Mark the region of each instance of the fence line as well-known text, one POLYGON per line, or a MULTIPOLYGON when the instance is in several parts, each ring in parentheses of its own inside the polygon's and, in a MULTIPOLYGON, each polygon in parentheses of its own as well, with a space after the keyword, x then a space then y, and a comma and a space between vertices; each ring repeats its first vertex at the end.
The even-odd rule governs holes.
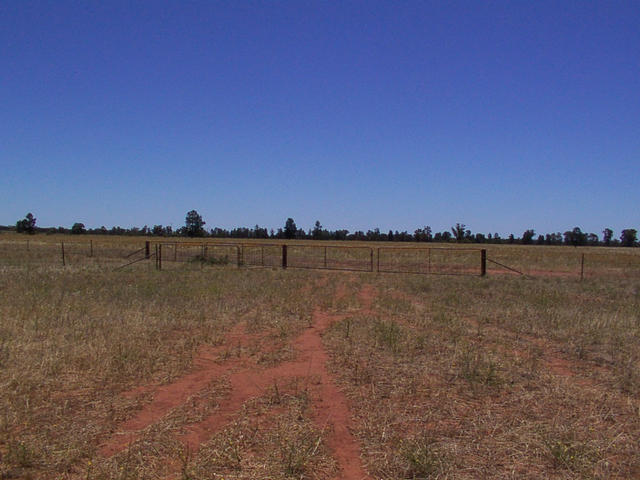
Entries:
POLYGON ((305 242, 293 243, 251 243, 203 241, 177 241, 173 239, 141 240, 129 242, 103 242, 90 239, 82 241, 66 238, 54 241, 34 238, 0 241, 0 266, 14 266, 44 264, 66 266, 82 265, 121 266, 145 263, 137 258, 157 261, 156 268, 171 269, 187 262, 200 262, 204 264, 234 264, 239 266, 339 270, 363 272, 428 274, 435 275, 457 275, 514 274, 532 276, 550 276, 586 279, 601 276, 631 278, 640 278, 640 251, 620 248, 595 251, 591 249, 575 249, 568 247, 499 247, 486 249, 469 247, 450 247, 425 244, 412 246, 346 244, 342 245, 305 242))
POLYGON ((375 247, 352 245, 316 245, 267 243, 251 244, 207 242, 156 242, 148 241, 144 251, 150 251, 153 242, 157 253, 156 268, 161 269, 163 260, 170 262, 198 261, 202 263, 225 264, 233 263, 230 258, 232 250, 235 254, 237 266, 294 268, 389 273, 407 273, 453 275, 486 275, 486 253, 485 249, 436 247, 422 248, 375 247), (415 254, 428 251, 428 262, 426 268, 415 254), (405 257, 409 251, 415 257, 404 262, 396 255, 401 252, 405 257), (173 249, 173 255, 164 256, 162 246, 173 249), (385 255, 393 252, 397 253, 385 259, 385 255), (178 248, 182 251, 179 261, 178 248), (432 250, 438 255, 432 255, 432 250))

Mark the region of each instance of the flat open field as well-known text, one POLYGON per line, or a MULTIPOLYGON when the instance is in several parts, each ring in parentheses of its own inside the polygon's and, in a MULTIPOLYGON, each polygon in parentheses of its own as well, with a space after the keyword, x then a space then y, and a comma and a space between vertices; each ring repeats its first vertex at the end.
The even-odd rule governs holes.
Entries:
MULTIPOLYGON (((529 274, 522 277, 490 269, 488 277, 367 273, 323 270, 237 267, 235 262, 167 261, 159 272, 148 260, 115 271, 129 253, 143 246, 144 239, 34 236, 27 249, 24 236, 0 235, 0 478, 65 479, 403 479, 640 478, 640 258, 635 250, 489 246, 488 257, 529 274), (579 281, 581 254, 586 253, 591 270, 579 281), (60 240, 66 242, 66 267, 58 260, 60 240), (85 249, 89 238, 94 240, 94 257, 85 249)), ((355 244, 376 250, 382 244, 355 244)))

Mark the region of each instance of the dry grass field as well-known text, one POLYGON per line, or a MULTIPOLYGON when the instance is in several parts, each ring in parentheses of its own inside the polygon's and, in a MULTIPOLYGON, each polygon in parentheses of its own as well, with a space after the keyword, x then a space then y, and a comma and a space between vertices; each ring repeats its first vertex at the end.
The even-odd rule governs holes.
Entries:
POLYGON ((502 246, 488 246, 488 256, 531 275, 504 275, 491 268, 487 277, 386 274, 295 269, 237 267, 234 262, 170 262, 159 272, 149 260, 115 271, 143 240, 94 237, 94 257, 74 237, 34 236, 27 250, 24 236, 0 235, 0 478, 5 479, 318 479, 628 479, 640 477, 640 256, 633 250, 502 246), (61 239, 67 246, 67 265, 62 268, 58 250, 61 239), (585 280, 579 281, 581 255, 588 253, 585 280))

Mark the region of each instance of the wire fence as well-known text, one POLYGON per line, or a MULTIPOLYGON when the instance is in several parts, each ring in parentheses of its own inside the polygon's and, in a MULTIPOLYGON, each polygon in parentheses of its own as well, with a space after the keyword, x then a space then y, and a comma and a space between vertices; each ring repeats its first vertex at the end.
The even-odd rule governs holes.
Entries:
POLYGON ((507 275, 552 276, 572 278, 612 277, 627 278, 640 278, 640 249, 618 248, 583 249, 570 247, 520 247, 500 246, 486 249, 478 248, 436 246, 342 245, 317 243, 301 244, 279 244, 263 242, 247 243, 225 243, 210 241, 194 241, 142 240, 120 241, 72 239, 57 240, 31 238, 27 239, 0 239, 0 268, 47 265, 54 266, 96 266, 102 268, 154 268, 164 270, 191 268, 200 269, 210 266, 234 266, 278 268, 293 268, 435 275, 507 275))

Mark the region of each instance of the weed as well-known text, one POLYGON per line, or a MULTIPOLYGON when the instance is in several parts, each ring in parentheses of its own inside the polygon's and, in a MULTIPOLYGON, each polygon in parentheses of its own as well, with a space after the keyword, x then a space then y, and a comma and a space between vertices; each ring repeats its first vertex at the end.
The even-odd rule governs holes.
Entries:
POLYGON ((551 439, 547 438, 544 443, 552 459, 554 464, 557 468, 561 468, 576 472, 586 471, 591 465, 595 457, 594 452, 585 443, 577 441, 573 439, 551 439))
POLYGON ((403 338, 403 333, 401 328, 395 321, 376 320, 373 325, 373 335, 376 345, 380 346, 389 350, 393 353, 398 353, 401 347, 401 342, 403 338))
POLYGON ((8 442, 7 446, 6 461, 8 464, 12 464, 24 468, 28 468, 34 466, 36 456, 34 451, 26 444, 20 441, 12 441, 14 440, 8 442))
POLYGON ((316 455, 321 441, 321 437, 316 435, 303 434, 303 435, 286 436, 282 440, 280 447, 281 460, 284 473, 289 476, 298 476, 305 473, 314 456, 316 455))
POLYGON ((443 457, 437 450, 435 442, 426 436, 420 436, 420 437, 403 440, 400 446, 400 454, 404 464, 404 479, 419 480, 427 479, 437 474, 443 470, 443 457))
POLYGON ((495 385, 501 382, 498 374, 498 365, 492 357, 469 345, 465 345, 458 359, 459 365, 459 374, 471 384, 495 385))

